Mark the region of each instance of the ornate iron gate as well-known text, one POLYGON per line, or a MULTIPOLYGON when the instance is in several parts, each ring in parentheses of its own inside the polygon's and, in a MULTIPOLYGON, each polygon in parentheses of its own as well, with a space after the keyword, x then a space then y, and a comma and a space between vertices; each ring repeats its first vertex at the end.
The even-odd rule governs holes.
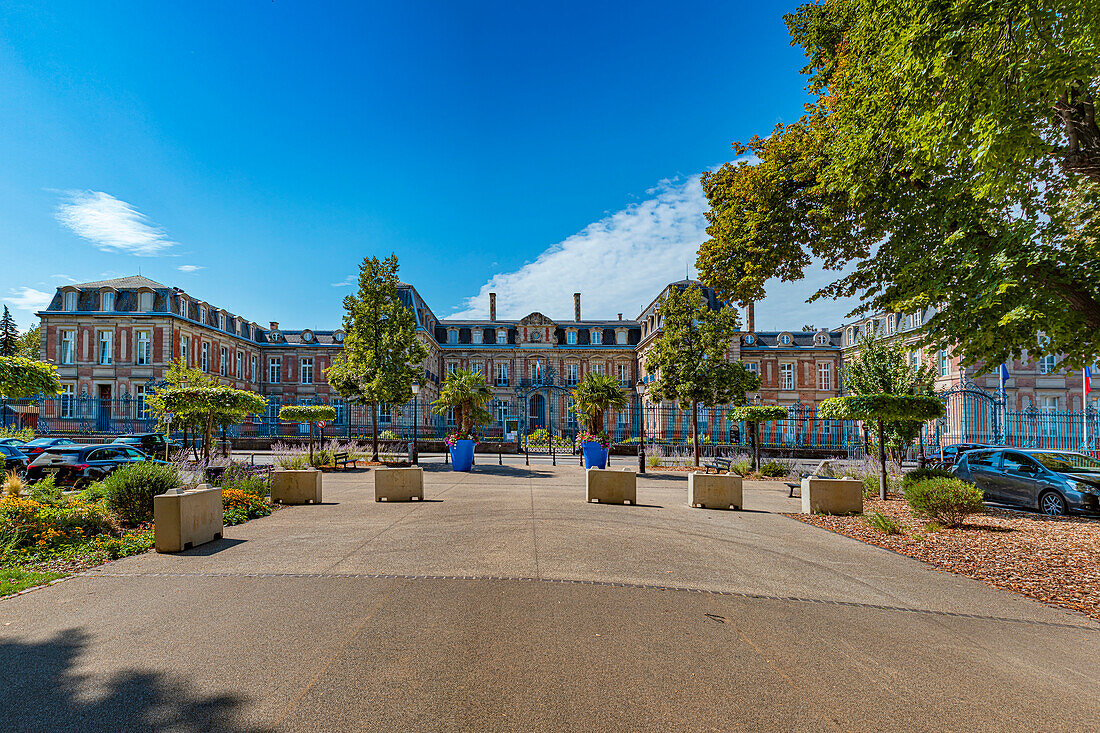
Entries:
POLYGON ((945 405, 945 414, 934 423, 939 446, 945 446, 957 443, 980 443, 998 445, 1004 442, 1003 407, 1001 400, 973 383, 966 383, 950 389, 940 395, 945 405))

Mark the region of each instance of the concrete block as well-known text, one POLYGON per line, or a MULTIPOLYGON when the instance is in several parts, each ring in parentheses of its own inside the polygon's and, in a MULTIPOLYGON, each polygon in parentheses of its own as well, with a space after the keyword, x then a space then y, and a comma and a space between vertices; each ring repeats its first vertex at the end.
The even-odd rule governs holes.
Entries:
POLYGON ((586 498, 587 502, 597 501, 601 503, 627 503, 636 504, 637 481, 635 471, 627 469, 618 470, 590 468, 586 470, 586 498))
POLYGON ((277 469, 273 470, 270 494, 273 503, 291 504, 322 503, 322 472, 316 469, 294 470, 277 469))
POLYGON ((224 530, 222 488, 211 488, 208 484, 201 484, 197 488, 158 495, 154 496, 154 535, 156 552, 178 552, 221 538, 224 530))
POLYGON ((832 479, 808 477, 802 479, 801 490, 802 513, 813 514, 840 514, 863 513, 863 485, 861 481, 849 478, 839 479, 832 479))
POLYGON ((374 470, 375 501, 409 501, 415 499, 423 500, 423 470, 419 467, 406 467, 402 468, 382 468, 374 470))
POLYGON ((694 507, 698 506, 711 509, 722 508, 732 508, 743 509, 743 492, 742 477, 735 474, 719 475, 693 472, 688 475, 688 505, 694 507))

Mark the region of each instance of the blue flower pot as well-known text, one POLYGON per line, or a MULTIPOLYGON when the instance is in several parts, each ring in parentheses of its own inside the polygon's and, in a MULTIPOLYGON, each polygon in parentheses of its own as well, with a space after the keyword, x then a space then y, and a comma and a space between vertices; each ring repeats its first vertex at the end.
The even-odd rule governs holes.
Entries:
POLYGON ((475 441, 466 439, 467 440, 457 440, 454 446, 450 447, 451 462, 453 471, 469 472, 473 464, 475 441))
POLYGON ((596 468, 605 469, 607 464, 608 452, 608 448, 604 448, 599 442, 592 441, 582 443, 582 450, 585 468, 596 468))

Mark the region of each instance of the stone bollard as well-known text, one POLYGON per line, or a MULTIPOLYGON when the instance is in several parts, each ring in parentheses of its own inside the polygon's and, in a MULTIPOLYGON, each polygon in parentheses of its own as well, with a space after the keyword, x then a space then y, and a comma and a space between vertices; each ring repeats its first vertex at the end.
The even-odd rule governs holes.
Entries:
POLYGON ((743 508, 743 486, 741 477, 735 474, 715 475, 700 472, 693 472, 688 475, 688 504, 693 507, 697 506, 710 509, 721 508, 735 508, 739 510, 743 508))
POLYGON ((322 472, 316 469, 295 470, 277 469, 272 472, 272 480, 270 492, 272 503, 293 504, 304 504, 309 503, 320 504, 322 500, 322 472))
POLYGON ((835 515, 863 513, 863 486, 861 481, 852 478, 834 479, 808 477, 802 479, 801 488, 802 513, 811 514, 831 514, 835 515))
POLYGON ((614 470, 591 468, 586 470, 586 501, 591 502, 624 504, 628 502, 633 505, 637 504, 637 490, 636 473, 630 469, 614 470))
POLYGON ((222 538, 224 530, 222 488, 211 488, 208 484, 201 484, 194 489, 186 490, 176 489, 154 497, 154 541, 156 551, 161 553, 180 552, 202 544, 222 538))
POLYGON ((375 498, 376 502, 384 499, 388 501, 409 501, 415 498, 423 501, 423 469, 419 467, 409 467, 405 468, 381 468, 374 471, 375 498))

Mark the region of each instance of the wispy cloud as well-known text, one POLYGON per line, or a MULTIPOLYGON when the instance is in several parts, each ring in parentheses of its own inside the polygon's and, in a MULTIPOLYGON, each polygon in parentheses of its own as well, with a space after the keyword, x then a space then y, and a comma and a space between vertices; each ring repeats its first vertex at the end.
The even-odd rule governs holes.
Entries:
POLYGON ((177 243, 168 239, 165 231, 151 222, 148 217, 130 204, 104 192, 94 191, 70 191, 65 193, 62 201, 55 213, 56 220, 74 233, 104 251, 126 253, 141 256, 154 256, 162 254, 177 243))
MULTIPOLYGON (((555 318, 572 318, 572 293, 581 292, 583 318, 615 318, 617 313, 633 319, 670 282, 697 275, 694 266, 698 246, 707 239, 704 212, 709 208, 697 174, 689 178, 665 180, 646 192, 650 197, 591 224, 578 233, 546 249, 535 260, 514 271, 493 275, 476 294, 462 301, 451 318, 487 318, 489 293, 497 292, 498 316, 507 319, 520 318, 535 310, 555 318)), ((769 284, 771 296, 756 305, 756 329, 761 330, 798 329, 807 322, 820 327, 839 326, 852 303, 828 302, 806 306, 805 299, 835 276, 819 268, 810 268, 801 283, 769 284)))
POLYGON ((54 274, 49 277, 54 279, 63 280, 69 282, 74 283, 78 282, 78 280, 66 274, 54 274))
POLYGON ((3 299, 7 302, 22 310, 33 311, 39 310, 46 307, 52 299, 53 294, 44 292, 28 287, 17 287, 9 290, 9 296, 3 299))
POLYGON ((353 274, 349 275, 343 280, 339 282, 331 283, 331 287, 344 287, 349 286, 353 284, 357 281, 357 276, 353 274))
POLYGON ((195 272, 202 269, 205 269, 205 266, 200 266, 188 264, 186 265, 181 265, 176 268, 180 271, 187 273, 195 272))

